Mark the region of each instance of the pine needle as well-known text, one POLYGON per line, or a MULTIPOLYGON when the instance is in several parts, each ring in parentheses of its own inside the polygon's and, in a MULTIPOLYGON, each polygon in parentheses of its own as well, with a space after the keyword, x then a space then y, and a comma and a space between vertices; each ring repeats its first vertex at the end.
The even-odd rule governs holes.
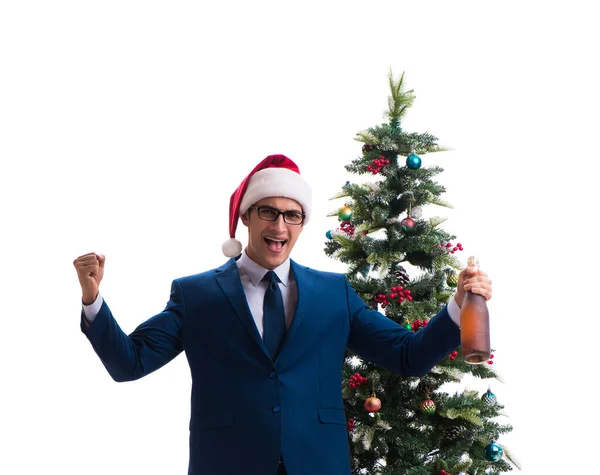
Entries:
POLYGON ((446 411, 445 415, 449 419, 454 420, 460 418, 472 423, 473 424, 482 427, 483 423, 482 419, 479 417, 480 413, 479 409, 471 408, 459 409, 451 408, 446 411))
POLYGON ((517 469, 522 470, 522 466, 520 462, 510 450, 506 448, 506 446, 501 445, 504 455, 517 469))
POLYGON ((446 221, 447 221, 447 218, 439 217, 440 216, 436 216, 429 219, 429 224, 431 228, 435 228, 446 221))

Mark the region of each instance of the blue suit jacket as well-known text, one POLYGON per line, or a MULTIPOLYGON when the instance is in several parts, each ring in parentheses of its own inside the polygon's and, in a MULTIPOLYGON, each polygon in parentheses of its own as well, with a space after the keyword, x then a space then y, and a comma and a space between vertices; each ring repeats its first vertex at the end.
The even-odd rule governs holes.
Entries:
POLYGON ((105 303, 91 325, 82 324, 82 328, 111 376, 117 381, 131 381, 151 373, 185 351, 191 369, 192 381, 189 475, 268 475, 276 473, 280 455, 284 459, 289 475, 348 475, 350 471, 348 436, 341 389, 342 367, 346 346, 370 361, 403 375, 422 376, 459 345, 459 329, 450 318, 445 307, 418 333, 412 333, 379 313, 369 309, 348 283, 344 275, 316 271, 292 262, 291 267, 297 281, 298 303, 292 323, 278 357, 272 361, 257 329, 247 303, 235 260, 231 259, 220 268, 173 281, 170 299, 164 311, 143 323, 129 336, 123 333, 105 303))

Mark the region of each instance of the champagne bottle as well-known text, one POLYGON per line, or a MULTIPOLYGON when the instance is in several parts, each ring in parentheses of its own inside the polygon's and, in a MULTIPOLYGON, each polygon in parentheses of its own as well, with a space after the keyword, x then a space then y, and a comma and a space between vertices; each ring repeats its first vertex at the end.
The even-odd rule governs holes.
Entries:
MULTIPOLYGON (((460 313, 461 354, 463 359, 466 363, 473 364, 479 364, 489 359, 491 352, 490 343, 489 314, 485 298, 468 290, 465 294, 460 313)), ((478 265, 478 260, 474 257, 469 257, 468 262, 468 266, 478 265)))

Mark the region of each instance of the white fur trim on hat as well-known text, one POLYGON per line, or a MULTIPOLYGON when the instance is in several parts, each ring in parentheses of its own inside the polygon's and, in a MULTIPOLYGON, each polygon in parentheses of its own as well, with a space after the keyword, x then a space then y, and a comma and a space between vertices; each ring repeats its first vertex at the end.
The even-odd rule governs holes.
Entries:
POLYGON ((230 238, 223 243, 222 248, 223 254, 227 257, 231 258, 236 257, 242 253, 242 245, 240 241, 234 238, 230 238))
POLYGON ((301 205, 305 216, 305 224, 309 221, 312 207, 311 190, 309 186, 300 174, 286 168, 267 168, 257 171, 250 179, 248 185, 241 202, 239 212, 240 215, 244 214, 253 204, 265 198, 274 197, 282 197, 295 200, 301 205))

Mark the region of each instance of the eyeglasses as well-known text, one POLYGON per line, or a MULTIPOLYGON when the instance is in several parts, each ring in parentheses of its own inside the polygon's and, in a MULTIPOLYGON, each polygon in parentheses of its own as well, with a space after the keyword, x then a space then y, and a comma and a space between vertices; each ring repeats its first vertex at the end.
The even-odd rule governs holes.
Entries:
POLYGON ((280 211, 274 208, 266 206, 261 206, 259 207, 250 207, 249 210, 256 209, 259 218, 266 221, 276 221, 282 214, 283 219, 286 224, 295 225, 301 225, 305 218, 305 214, 299 211, 295 210, 280 211))

